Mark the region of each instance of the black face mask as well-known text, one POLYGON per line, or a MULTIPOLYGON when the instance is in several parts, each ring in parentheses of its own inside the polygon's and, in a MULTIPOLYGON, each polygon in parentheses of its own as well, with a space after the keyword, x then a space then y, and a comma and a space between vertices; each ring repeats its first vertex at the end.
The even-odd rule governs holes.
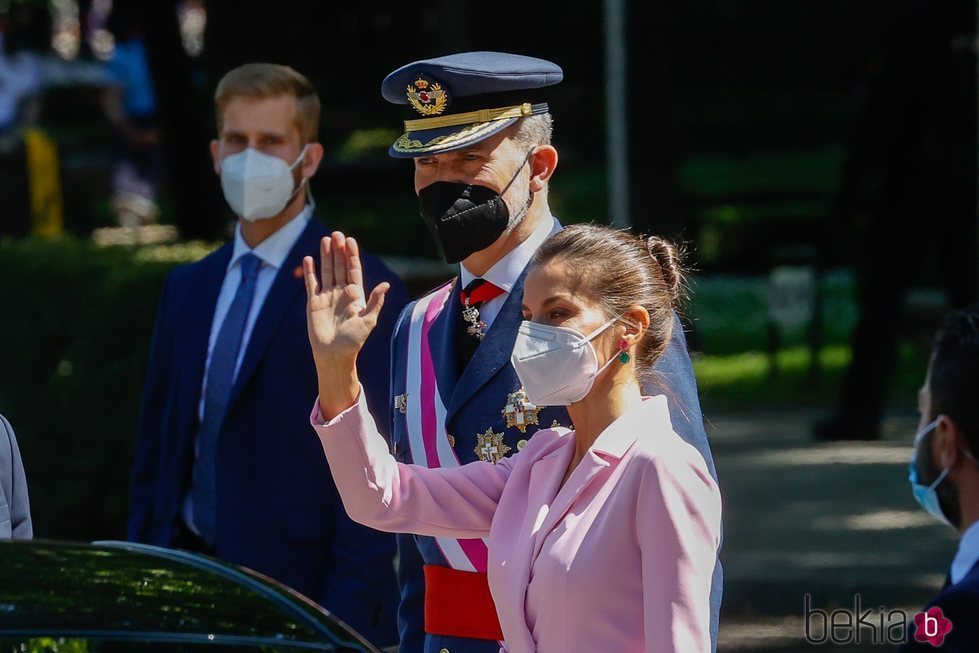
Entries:
MULTIPOLYGON (((502 235, 510 224, 510 215, 508 207, 502 197, 521 171, 529 158, 529 154, 501 193, 497 193, 486 186, 443 181, 435 182, 419 191, 420 215, 433 234, 447 262, 451 264, 458 263, 476 252, 488 247, 502 235)), ((529 192, 527 201, 521 213, 526 213, 532 201, 533 194, 529 192)))

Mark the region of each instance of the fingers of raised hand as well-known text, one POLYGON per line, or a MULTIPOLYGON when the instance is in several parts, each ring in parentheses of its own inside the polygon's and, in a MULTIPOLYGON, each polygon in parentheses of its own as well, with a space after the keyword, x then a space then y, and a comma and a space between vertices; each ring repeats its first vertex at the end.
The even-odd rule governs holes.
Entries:
POLYGON ((352 237, 346 238, 346 271, 348 283, 357 285, 363 287, 363 276, 362 265, 359 252, 359 243, 352 237))
POLYGON ((305 256, 302 261, 303 275, 308 299, 313 298, 319 291, 319 281, 317 278, 314 260, 311 256, 305 256))
POLYGON ((321 268, 321 291, 331 290, 334 285, 334 278, 333 253, 332 241, 330 237, 323 237, 320 244, 321 268))
POLYGON ((385 297, 387 292, 390 288, 389 282, 382 282, 372 290, 371 294, 362 313, 365 320, 369 323, 372 329, 376 325, 380 312, 383 306, 385 297))
POLYGON ((342 232, 336 231, 331 234, 333 256, 332 261, 333 267, 334 285, 342 287, 347 285, 347 261, 346 238, 342 232))

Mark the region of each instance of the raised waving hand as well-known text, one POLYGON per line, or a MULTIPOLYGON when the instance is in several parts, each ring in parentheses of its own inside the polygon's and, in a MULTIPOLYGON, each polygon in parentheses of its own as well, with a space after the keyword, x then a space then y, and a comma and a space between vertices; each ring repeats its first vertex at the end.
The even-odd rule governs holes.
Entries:
POLYGON ((312 256, 303 257, 303 270, 307 294, 307 319, 308 333, 319 380, 321 410, 325 418, 330 419, 352 405, 357 400, 359 384, 355 367, 357 356, 376 324, 389 284, 384 282, 375 287, 368 298, 365 292, 359 246, 355 239, 346 237, 340 232, 333 232, 330 237, 323 237, 320 248, 321 264, 318 275, 312 256))

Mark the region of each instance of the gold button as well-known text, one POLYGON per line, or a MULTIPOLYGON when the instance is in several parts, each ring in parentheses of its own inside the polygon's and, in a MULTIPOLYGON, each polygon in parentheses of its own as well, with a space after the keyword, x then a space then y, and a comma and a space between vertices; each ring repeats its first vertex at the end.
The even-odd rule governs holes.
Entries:
POLYGON ((445 648, 442 648, 439 653, 450 653, 449 649, 445 648))
POLYGON ((517 450, 520 451, 527 445, 528 441, 526 439, 522 439, 518 441, 517 446, 517 450))
MULTIPOLYGON (((450 447, 455 447, 456 443, 454 436, 450 435, 447 435, 448 441, 450 445, 450 447)), ((442 649, 447 653, 448 653, 447 649, 442 649)))

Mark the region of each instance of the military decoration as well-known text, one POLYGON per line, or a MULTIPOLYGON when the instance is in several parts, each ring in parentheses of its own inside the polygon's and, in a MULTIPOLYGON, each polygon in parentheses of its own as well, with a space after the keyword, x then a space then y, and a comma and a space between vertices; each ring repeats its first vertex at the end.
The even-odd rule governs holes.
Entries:
POLYGON ((449 98, 448 93, 440 84, 431 82, 420 76, 414 83, 407 86, 407 99, 411 106, 423 116, 434 116, 443 113, 448 105, 449 98))
POLYGON ((468 334, 475 337, 482 342, 485 336, 485 330, 488 326, 486 322, 480 319, 480 315, 478 309, 470 304, 467 297, 462 314, 463 319, 470 324, 467 329, 468 334))
POLYGON ((521 388, 515 392, 508 395, 506 404, 502 412, 506 419, 507 428, 511 428, 516 427, 522 433, 526 433, 527 425, 539 425, 538 417, 540 410, 537 406, 530 401, 525 390, 521 388))
POLYGON ((512 449, 503 442, 503 433, 495 433, 491 427, 484 433, 477 435, 477 444, 474 451, 480 460, 496 464, 512 449))
POLYGON ((401 412, 402 414, 406 414, 407 404, 407 393, 402 394, 398 395, 394 398, 394 403, 395 409, 401 412))

